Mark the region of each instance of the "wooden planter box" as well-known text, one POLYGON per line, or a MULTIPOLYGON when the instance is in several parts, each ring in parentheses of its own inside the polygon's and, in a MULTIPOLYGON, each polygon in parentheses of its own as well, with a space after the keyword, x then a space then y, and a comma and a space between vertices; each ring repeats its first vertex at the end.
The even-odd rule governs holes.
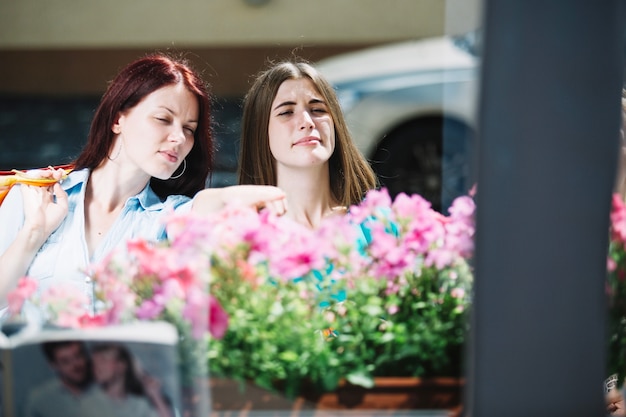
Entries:
POLYGON ((313 395, 305 393, 296 399, 288 399, 278 393, 269 391, 250 384, 242 385, 238 382, 230 379, 210 378, 212 409, 216 411, 284 410, 396 410, 419 409, 442 409, 449 410, 453 416, 461 409, 464 380, 455 378, 375 378, 375 387, 368 389, 343 382, 334 392, 313 395))

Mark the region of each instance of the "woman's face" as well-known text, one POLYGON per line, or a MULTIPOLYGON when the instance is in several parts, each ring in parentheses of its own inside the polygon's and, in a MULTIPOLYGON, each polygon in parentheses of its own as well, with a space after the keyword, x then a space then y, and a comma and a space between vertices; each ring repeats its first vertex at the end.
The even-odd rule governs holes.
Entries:
POLYGON ((303 168, 327 163, 335 149, 335 139, 334 124, 327 105, 310 79, 305 79, 286 80, 280 86, 271 106, 268 130, 270 150, 277 163, 278 170, 282 166, 303 168))
POLYGON ((111 159, 129 163, 149 176, 167 180, 177 169, 192 149, 194 141, 194 134, 198 124, 199 110, 198 99, 181 83, 173 85, 169 85, 156 90, 142 99, 136 106, 120 114, 112 129, 116 135, 115 144, 111 153, 111 159))
POLYGON ((125 367, 123 362, 119 360, 117 351, 114 349, 109 349, 98 351, 93 353, 92 358, 93 375, 95 380, 98 384, 104 385, 117 379, 125 374, 125 367))

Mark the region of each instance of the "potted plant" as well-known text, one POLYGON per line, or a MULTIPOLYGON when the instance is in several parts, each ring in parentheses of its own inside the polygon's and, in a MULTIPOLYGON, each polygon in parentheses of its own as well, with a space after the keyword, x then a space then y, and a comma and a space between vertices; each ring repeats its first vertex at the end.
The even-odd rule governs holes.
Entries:
POLYGON ((459 197, 451 207, 449 216, 444 216, 432 209, 427 201, 417 195, 409 196, 401 194, 392 202, 385 190, 370 191, 362 204, 352 207, 346 216, 329 218, 316 230, 305 229, 288 220, 240 208, 225 211, 211 221, 217 240, 213 241, 211 291, 229 315, 229 328, 222 339, 209 341, 209 365, 212 376, 228 378, 283 393, 289 397, 303 396, 314 401, 326 393, 349 386, 373 389, 380 377, 411 377, 414 385, 416 377, 462 377, 462 353, 467 327, 467 315, 471 300, 474 202, 469 196, 459 197))

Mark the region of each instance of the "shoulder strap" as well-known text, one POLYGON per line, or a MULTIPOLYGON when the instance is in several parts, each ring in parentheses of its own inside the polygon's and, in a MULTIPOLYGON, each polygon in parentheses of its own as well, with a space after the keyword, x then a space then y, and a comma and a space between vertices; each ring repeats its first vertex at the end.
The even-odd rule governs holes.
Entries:
MULTIPOLYGON (((25 175, 28 170, 14 170, 8 171, 0 171, 0 204, 1 204, 11 188, 11 187, 17 183, 39 186, 48 186, 55 183, 55 180, 47 178, 31 178, 25 175)), ((63 169, 65 172, 64 178, 73 170, 74 166, 73 164, 68 164, 64 165, 59 165, 48 168, 63 169)))

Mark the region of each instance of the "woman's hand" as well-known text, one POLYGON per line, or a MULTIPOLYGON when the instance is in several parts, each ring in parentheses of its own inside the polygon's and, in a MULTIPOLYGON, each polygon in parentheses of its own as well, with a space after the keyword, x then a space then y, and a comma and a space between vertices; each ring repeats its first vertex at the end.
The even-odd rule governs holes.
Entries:
POLYGON ((140 378, 147 396, 156 403, 162 399, 161 394, 161 385, 160 381, 156 378, 146 373, 140 376, 140 378))
POLYGON ((162 393, 162 389, 161 382, 156 378, 146 373, 140 376, 140 379, 144 388, 146 395, 150 400, 155 408, 159 417, 172 417, 172 413, 169 405, 166 401, 162 393))
POLYGON ((51 178, 57 181, 51 185, 29 185, 22 183, 20 187, 23 203, 24 222, 15 239, 0 257, 0 300, 4 298, 10 289, 17 283, 18 279, 26 274, 32 261, 43 244, 50 235, 60 224, 67 214, 68 208, 68 196, 58 183, 64 173, 64 170, 37 170, 36 174, 32 172, 27 173, 33 178, 51 178))
MULTIPOLYGON (((22 194, 24 214, 24 229, 31 232, 33 240, 42 244, 61 223, 67 214, 68 208, 68 199, 67 194, 62 188, 58 182, 48 186, 20 185, 22 194)), ((57 170, 38 170, 32 173, 27 173, 27 175, 37 176, 37 178, 53 178, 59 181, 64 173, 62 169, 57 170)))
POLYGON ((282 215, 286 213, 287 209, 286 194, 279 188, 274 186, 254 185, 239 185, 221 188, 212 188, 203 190, 196 194, 192 207, 193 211, 206 214, 218 211, 228 205, 235 204, 245 205, 257 208, 259 210, 266 209, 277 215, 282 215))

